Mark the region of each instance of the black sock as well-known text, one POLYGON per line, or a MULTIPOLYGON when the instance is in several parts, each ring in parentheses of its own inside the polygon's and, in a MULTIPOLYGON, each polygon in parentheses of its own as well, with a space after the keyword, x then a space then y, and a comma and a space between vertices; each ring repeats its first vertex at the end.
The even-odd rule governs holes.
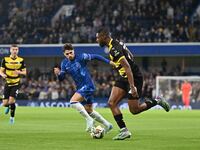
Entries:
POLYGON ((115 120, 117 123, 120 129, 126 127, 124 120, 123 122, 123 118, 122 114, 118 114, 120 115, 116 115, 114 116, 115 120))
POLYGON ((13 104, 10 104, 10 109, 11 109, 10 113, 11 117, 14 117, 15 115, 15 110, 16 108, 15 103, 11 103, 13 104))
POLYGON ((153 99, 147 99, 145 102, 147 106, 145 109, 146 110, 147 110, 156 105, 157 105, 157 101, 153 99))

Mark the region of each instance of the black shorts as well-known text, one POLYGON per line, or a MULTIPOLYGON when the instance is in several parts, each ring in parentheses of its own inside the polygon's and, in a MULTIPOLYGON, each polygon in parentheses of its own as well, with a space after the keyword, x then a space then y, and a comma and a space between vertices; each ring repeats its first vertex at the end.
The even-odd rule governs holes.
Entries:
POLYGON ((3 100, 4 99, 9 99, 10 96, 16 98, 18 93, 18 91, 20 87, 20 85, 11 86, 5 85, 4 90, 3 100))
POLYGON ((135 64, 131 66, 132 71, 134 76, 134 84, 137 89, 138 96, 137 97, 133 97, 130 90, 130 86, 127 78, 120 77, 115 83, 114 86, 118 87, 122 89, 127 92, 126 98, 127 97, 129 99, 137 99, 141 98, 142 94, 143 81, 143 77, 137 65, 136 66, 135 64))

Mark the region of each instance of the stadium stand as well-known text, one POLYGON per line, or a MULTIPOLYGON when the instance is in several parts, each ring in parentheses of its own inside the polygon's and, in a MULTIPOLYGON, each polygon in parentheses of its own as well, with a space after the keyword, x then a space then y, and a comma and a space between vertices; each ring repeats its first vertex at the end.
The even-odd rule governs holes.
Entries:
MULTIPOLYGON (((105 1, 103 0, 96 1, 88 0, 57 0, 56 2, 52 0, 9 0, 11 1, 1 0, 0 3, 0 44, 10 44, 14 43, 25 44, 53 44, 69 42, 74 43, 95 43, 95 34, 99 27, 106 26, 111 30, 113 36, 127 43, 154 42, 200 42, 200 0, 176 0, 176 3, 172 0, 165 1, 163 0, 142 0, 138 1, 134 0, 118 0, 114 1, 110 0, 105 1), (52 25, 52 20, 56 13, 61 9, 63 5, 74 5, 71 16, 67 16, 62 13, 52 25)), ((29 77, 23 79, 20 91, 19 99, 35 99, 39 100, 48 99, 65 99, 69 100, 75 89, 72 80, 65 80, 65 86, 54 79, 56 78, 50 73, 45 73, 38 70, 29 73, 29 77)), ((155 77, 158 75, 183 75, 178 65, 176 68, 166 68, 164 60, 161 67, 158 71, 152 67, 150 72, 144 65, 143 68, 145 83, 144 81, 143 96, 155 97, 155 77)), ((110 92, 113 79, 112 72, 109 73, 92 70, 92 75, 97 86, 96 97, 108 97, 110 92)), ((200 101, 200 87, 197 84, 192 93, 196 93, 195 99, 200 101)), ((0 93, 2 93, 3 87, 3 83, 1 78, 0 83, 0 93)))
MULTIPOLYGON (((20 89, 18 99, 37 100, 65 100, 69 101, 70 98, 73 94, 75 90, 75 87, 70 77, 68 76, 61 84, 60 82, 56 80, 55 76, 51 73, 42 73, 38 70, 35 70, 35 71, 29 74, 28 78, 23 78, 22 83, 22 85, 20 89)), ((95 96, 98 98, 105 98, 109 97, 109 96, 113 82, 116 77, 116 72, 108 71, 99 72, 96 70, 92 69, 91 72, 96 85, 96 91, 95 96)), ((162 71, 162 69, 158 70, 152 68, 152 72, 143 70, 144 76, 143 97, 155 97, 155 89, 156 91, 155 83, 155 79, 157 75, 182 75, 182 74, 178 69, 176 70, 170 71, 167 73, 162 71)), ((200 85, 198 84, 193 83, 193 89, 191 97, 194 100, 199 101, 200 99, 200 85)), ((178 92, 167 96, 168 100, 172 100, 172 101, 176 100, 177 103, 182 101, 181 100, 181 94, 178 92)), ((1 79, 0 81, 0 93, 4 92, 3 91, 3 84, 1 79)), ((180 86, 179 89, 180 91, 180 86)))
POLYGON ((200 17, 198 9, 200 2, 199 0, 177 0, 176 2, 172 0, 167 1, 153 0, 155 1, 147 0, 136 1, 134 0, 119 0, 115 1, 109 0, 106 1, 102 0, 97 1, 87 0, 78 0, 74 1, 70 0, 57 0, 56 2, 52 0, 10 0, 7 4, 4 0, 0 2, 0 7, 5 8, 4 5, 8 5, 8 9, 4 11, 0 11, 1 16, 4 16, 3 22, 0 28, 0 36, 1 40, 0 43, 4 44, 17 43, 25 44, 44 43, 64 43, 69 41, 73 43, 95 43, 95 31, 101 26, 105 26, 109 27, 114 36, 117 38, 127 42, 196 42, 200 41, 200 31, 199 27, 200 23, 200 17), (71 16, 60 15, 54 26, 50 23, 53 17, 63 5, 68 5, 70 4, 74 5, 71 16))

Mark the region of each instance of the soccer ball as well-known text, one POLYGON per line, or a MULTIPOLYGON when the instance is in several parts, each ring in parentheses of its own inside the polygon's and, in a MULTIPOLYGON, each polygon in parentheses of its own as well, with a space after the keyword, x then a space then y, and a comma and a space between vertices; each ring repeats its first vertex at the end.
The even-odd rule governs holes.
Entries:
POLYGON ((100 139, 104 137, 105 129, 99 125, 98 126, 93 128, 92 132, 90 134, 93 139, 100 139))

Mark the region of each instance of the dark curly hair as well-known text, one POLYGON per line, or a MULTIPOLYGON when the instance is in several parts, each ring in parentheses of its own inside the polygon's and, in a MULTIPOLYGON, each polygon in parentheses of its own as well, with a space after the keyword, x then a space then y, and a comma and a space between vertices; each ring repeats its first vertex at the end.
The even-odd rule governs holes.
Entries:
POLYGON ((63 47, 63 51, 68 50, 74 50, 74 49, 72 45, 72 44, 69 43, 65 43, 63 47))

